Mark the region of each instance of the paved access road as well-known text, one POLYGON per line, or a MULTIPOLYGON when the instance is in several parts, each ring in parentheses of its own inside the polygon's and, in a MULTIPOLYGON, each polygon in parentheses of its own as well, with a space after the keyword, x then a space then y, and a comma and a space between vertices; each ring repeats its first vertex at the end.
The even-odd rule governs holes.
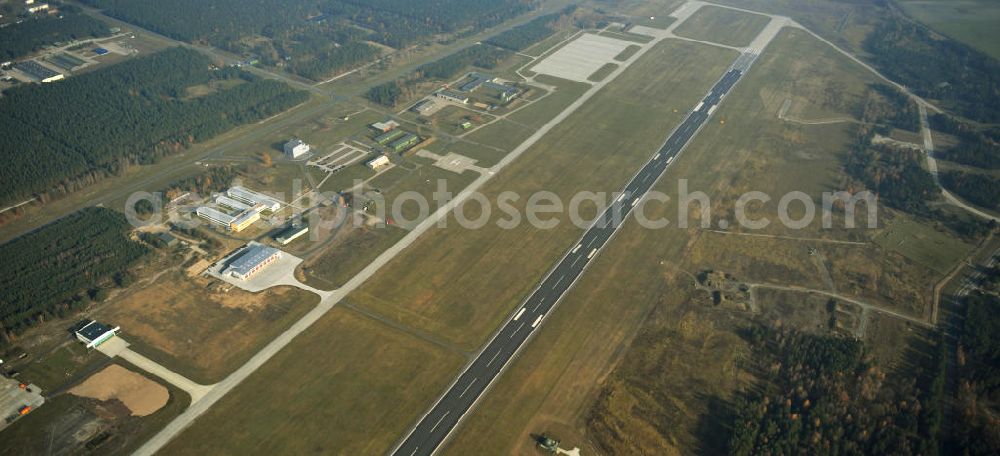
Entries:
POLYGON ((756 58, 758 53, 751 51, 742 54, 706 96, 672 133, 664 144, 627 184, 612 203, 584 234, 577 244, 564 256, 479 354, 431 409, 411 431, 392 454, 401 456, 430 455, 435 451, 533 333, 560 299, 582 274, 587 266, 621 226, 626 217, 646 194, 671 163, 710 117, 724 96, 732 89, 756 58))

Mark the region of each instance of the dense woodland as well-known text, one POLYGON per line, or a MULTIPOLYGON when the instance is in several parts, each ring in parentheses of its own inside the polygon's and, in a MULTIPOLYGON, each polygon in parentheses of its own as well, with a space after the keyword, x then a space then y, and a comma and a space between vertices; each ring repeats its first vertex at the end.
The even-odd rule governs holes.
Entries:
POLYGON ((977 121, 992 123, 1000 123, 1000 62, 960 42, 939 36, 925 26, 900 15, 887 13, 881 15, 874 31, 866 38, 865 49, 870 53, 875 64, 885 75, 909 88, 922 97, 940 101, 961 115, 977 121))
POLYGON ((874 122, 878 122, 882 129, 884 134, 888 135, 889 129, 894 128, 916 132, 920 131, 920 121, 918 108, 911 98, 896 88, 885 84, 872 84, 868 87, 865 100, 861 105, 861 111, 858 117, 874 122))
POLYGON ((19 23, 15 23, 0 29, 0 60, 11 60, 19 58, 39 50, 43 47, 58 42, 95 37, 103 37, 111 35, 108 27, 102 22, 80 13, 79 8, 68 6, 60 6, 60 15, 34 15, 19 23))
POLYGON ((887 381, 886 376, 865 352, 862 341, 840 337, 822 336, 755 326, 749 335, 754 347, 754 362, 767 379, 757 392, 747 392, 737 405, 730 443, 730 453, 736 455, 786 454, 837 455, 873 454, 888 455, 925 455, 938 454, 943 409, 945 370, 944 344, 939 342, 936 365, 928 385, 917 386, 914 380, 887 381))
MULTIPOLYGON (((957 358, 959 369, 958 396, 956 400, 956 419, 951 432, 951 439, 946 442, 946 449, 956 454, 983 456, 1000 454, 1000 423, 997 418, 1000 413, 1000 297, 994 294, 977 293, 962 298, 965 316, 959 339, 957 358)), ((984 288, 991 289, 995 292, 1000 281, 1000 270, 995 268, 987 273, 987 283, 984 288)))
POLYGON ((888 145, 875 145, 870 142, 875 132, 869 131, 861 134, 848 152, 845 169, 850 176, 862 182, 864 186, 877 194, 881 202, 888 206, 915 214, 926 214, 928 201, 937 197, 940 192, 931 174, 922 167, 922 153, 911 149, 895 148, 888 145))
POLYGON ((263 119, 305 101, 308 95, 279 82, 264 79, 230 68, 212 71, 208 60, 196 51, 179 48, 173 48, 51 84, 22 86, 7 91, 0 101, 0 148, 7 162, 0 170, 0 202, 16 202, 38 194, 42 201, 74 191, 106 176, 118 174, 132 164, 151 164, 164 155, 181 151, 193 143, 207 139, 239 125, 263 119), (195 98, 187 97, 187 88, 220 79, 238 79, 242 83, 195 98))
POLYGON ((939 172, 940 183, 961 197, 978 206, 990 209, 1000 209, 1000 182, 995 178, 987 174, 958 171, 939 172))
POLYGON ((934 130, 952 135, 959 139, 959 144, 942 150, 938 150, 936 154, 939 158, 971 166, 989 169, 1000 169, 1000 129, 980 129, 946 114, 939 114, 930 115, 929 121, 934 130))
POLYGON ((0 288, 0 343, 8 344, 24 329, 54 316, 63 317, 85 305, 91 299, 100 299, 108 293, 101 288, 127 285, 130 280, 129 268, 147 252, 146 247, 130 239, 128 223, 123 215, 106 208, 93 207, 82 210, 0 246, 0 288))
POLYGON ((372 41, 399 48, 428 40, 439 34, 484 29, 524 13, 535 7, 535 2, 520 0, 439 0, 431 2, 416 2, 407 0, 127 0, 84 0, 89 4, 102 8, 110 15, 184 41, 206 43, 248 56, 257 56, 263 64, 286 67, 291 71, 312 79, 319 79, 377 57, 381 51, 365 41, 372 41))
POLYGON ((576 5, 572 5, 559 12, 546 15, 540 16, 528 22, 505 31, 487 40, 486 43, 513 51, 521 51, 540 41, 552 35, 555 31, 554 23, 576 11, 576 5))

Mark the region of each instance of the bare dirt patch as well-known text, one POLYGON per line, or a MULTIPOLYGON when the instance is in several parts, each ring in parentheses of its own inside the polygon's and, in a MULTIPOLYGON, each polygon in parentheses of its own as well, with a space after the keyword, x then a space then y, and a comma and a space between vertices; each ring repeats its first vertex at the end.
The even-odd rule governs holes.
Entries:
POLYGON ((170 394, 166 388, 138 373, 129 370, 119 365, 113 364, 90 377, 81 384, 73 388, 69 392, 74 395, 106 401, 116 399, 124 404, 130 411, 133 416, 147 416, 166 406, 170 394))

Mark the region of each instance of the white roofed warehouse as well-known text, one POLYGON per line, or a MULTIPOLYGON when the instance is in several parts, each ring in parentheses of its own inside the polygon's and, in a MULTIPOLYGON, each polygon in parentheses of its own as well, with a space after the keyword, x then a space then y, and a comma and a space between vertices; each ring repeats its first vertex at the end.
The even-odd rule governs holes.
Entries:
POLYGON ((254 242, 249 244, 240 252, 233 256, 228 265, 222 273, 243 280, 247 280, 281 257, 281 251, 277 249, 254 242))

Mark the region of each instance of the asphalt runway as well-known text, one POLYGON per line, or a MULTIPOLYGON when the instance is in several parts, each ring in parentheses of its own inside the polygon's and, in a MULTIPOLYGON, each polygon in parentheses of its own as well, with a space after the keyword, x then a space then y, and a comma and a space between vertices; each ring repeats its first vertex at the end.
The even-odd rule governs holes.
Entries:
POLYGON ((587 230, 579 241, 556 265, 531 294, 517 309, 486 346, 416 425, 392 453, 399 456, 432 455, 436 450, 469 411, 534 332, 539 329, 547 314, 582 274, 587 266, 621 226, 629 214, 714 112, 716 107, 755 61, 757 54, 751 50, 742 54, 702 100, 670 135, 663 145, 626 185, 615 200, 587 230))

